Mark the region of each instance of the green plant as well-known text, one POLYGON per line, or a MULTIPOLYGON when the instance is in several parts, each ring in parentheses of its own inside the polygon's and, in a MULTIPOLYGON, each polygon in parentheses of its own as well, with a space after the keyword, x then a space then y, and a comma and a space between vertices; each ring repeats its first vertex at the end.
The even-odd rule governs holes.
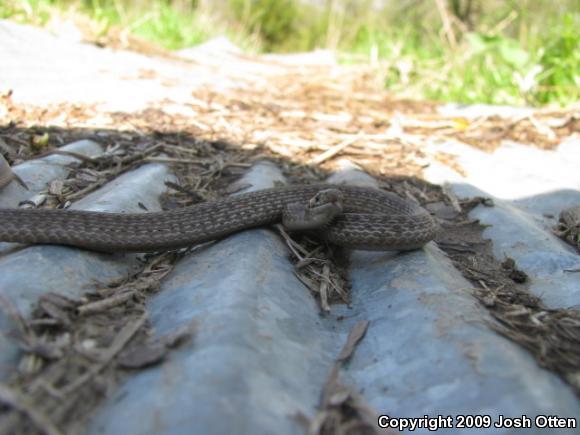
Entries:
POLYGON ((535 99, 540 103, 547 103, 553 100, 563 102, 580 100, 580 45, 580 34, 578 30, 579 22, 572 14, 568 14, 564 17, 562 25, 558 32, 553 31, 546 39, 541 49, 539 62, 543 69, 535 99))
POLYGON ((204 26, 200 25, 196 12, 193 10, 186 12, 177 10, 164 3, 160 3, 152 10, 145 13, 140 17, 132 21, 129 28, 132 32, 147 39, 154 41, 161 41, 166 48, 173 49, 177 49, 201 43, 209 37, 209 33, 204 26))
POLYGON ((230 4, 235 18, 241 22, 247 29, 251 33, 256 33, 260 35, 266 50, 271 50, 286 46, 289 40, 291 40, 296 30, 296 24, 298 16, 298 8, 296 2, 291 0, 230 0, 230 4))
POLYGON ((54 1, 48 0, 7 0, 3 1, 0 1, 0 18, 8 18, 22 22, 29 22, 38 25, 44 25, 49 21, 53 7, 54 1))

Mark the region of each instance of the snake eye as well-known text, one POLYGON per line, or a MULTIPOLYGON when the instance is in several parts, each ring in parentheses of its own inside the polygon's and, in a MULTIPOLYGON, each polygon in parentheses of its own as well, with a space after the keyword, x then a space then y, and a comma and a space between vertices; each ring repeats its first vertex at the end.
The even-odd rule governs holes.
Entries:
POLYGON ((309 200, 309 207, 312 208, 316 207, 320 205, 322 201, 321 198, 321 192, 319 192, 313 197, 309 200))

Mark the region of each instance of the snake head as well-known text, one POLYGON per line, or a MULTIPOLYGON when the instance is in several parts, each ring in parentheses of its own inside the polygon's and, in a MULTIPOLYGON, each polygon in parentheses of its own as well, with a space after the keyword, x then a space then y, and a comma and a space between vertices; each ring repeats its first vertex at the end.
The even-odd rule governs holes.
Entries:
POLYGON ((338 213, 342 212, 343 206, 343 200, 344 196, 340 190, 331 188, 329 189, 325 189, 320 191, 310 200, 308 205, 310 209, 314 209, 320 207, 330 204, 338 210, 338 213))
POLYGON ((303 231, 324 228, 332 222, 334 218, 341 214, 343 209, 343 195, 338 189, 326 189, 318 192, 307 204, 295 203, 287 204, 286 208, 283 213, 283 223, 286 228, 293 231, 303 231))

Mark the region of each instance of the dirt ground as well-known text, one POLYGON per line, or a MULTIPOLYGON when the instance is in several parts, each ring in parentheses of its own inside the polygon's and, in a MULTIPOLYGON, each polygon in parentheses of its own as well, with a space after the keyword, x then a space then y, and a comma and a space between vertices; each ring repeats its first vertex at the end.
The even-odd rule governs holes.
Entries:
MULTIPOLYGON (((473 286, 473 294, 496 320, 489 326, 528 349, 542 366, 557 373, 580 394, 580 314, 577 310, 549 309, 527 291, 527 277, 510 258, 501 263, 493 257, 489 240, 482 239, 482 226, 466 214, 475 206, 494 206, 484 198, 459 199, 446 190, 422 180, 422 171, 432 158, 462 172, 450 154, 426 155, 426 141, 435 138, 458 140, 491 153, 505 138, 549 150, 579 128, 580 118, 575 110, 547 110, 519 118, 482 117, 475 121, 438 115, 435 102, 399 100, 381 88, 366 66, 333 70, 314 68, 282 75, 225 92, 198 90, 191 95, 189 115, 152 106, 138 113, 103 113, 93 106, 65 105, 43 107, 15 104, 8 91, 0 97, 0 151, 11 165, 58 151, 58 147, 79 139, 94 139, 109 151, 99 158, 83 158, 66 181, 50 186, 44 207, 63 207, 87 195, 119 175, 148 162, 170 163, 180 182, 169 185, 164 208, 182 207, 230 193, 236 189, 235 180, 259 159, 275 160, 293 184, 323 180, 345 157, 379 180, 380 187, 419 201, 439 219, 443 230, 436 242, 473 286)), ((196 335, 193 329, 152 341, 144 305, 176 263, 188 250, 148 254, 138 272, 115 282, 98 283, 77 301, 53 293, 40 298, 32 317, 25 319, 12 311, 20 326, 14 333, 24 351, 18 370, 10 381, 0 387, 0 433, 79 433, 95 408, 129 373, 160 362, 170 351, 196 335), (76 343, 91 339, 108 352, 82 353, 76 343)), ((334 303, 349 303, 348 275, 340 252, 303 237, 290 242, 298 276, 319 300, 322 315, 331 310, 334 303)), ((327 399, 342 387, 330 376, 317 419, 303 421, 308 433, 333 434, 340 429, 363 428, 373 434, 372 413, 357 395, 347 395, 341 403, 327 399)), ((344 363, 364 332, 364 324, 354 333, 337 365, 344 363)))

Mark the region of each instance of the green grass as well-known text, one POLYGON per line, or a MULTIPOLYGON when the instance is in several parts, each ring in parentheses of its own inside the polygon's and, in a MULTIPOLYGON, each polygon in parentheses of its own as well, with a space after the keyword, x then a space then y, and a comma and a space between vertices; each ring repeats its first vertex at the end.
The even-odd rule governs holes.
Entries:
POLYGON ((536 17, 537 22, 518 23, 504 32, 498 32, 493 27, 508 16, 508 11, 502 17, 488 18, 488 23, 483 22, 476 30, 456 33, 457 45, 452 47, 441 35, 441 27, 432 22, 424 26, 425 15, 415 20, 396 19, 401 25, 391 26, 363 23, 352 38, 343 40, 340 46, 345 52, 366 56, 370 60, 375 57, 386 87, 394 92, 412 97, 467 103, 480 103, 541 106, 547 104, 566 105, 580 101, 580 33, 580 14, 570 12, 536 17), (521 32, 525 37, 518 37, 521 32))
POLYGON ((198 44, 205 41, 218 34, 226 34, 239 45, 250 50, 254 48, 242 32, 230 32, 225 23, 220 23, 190 5, 177 6, 170 1, 88 0, 0 0, 0 18, 9 18, 16 21, 38 25, 46 25, 53 17, 61 15, 89 17, 98 36, 102 36, 119 29, 130 34, 141 37, 168 49, 178 49, 198 44))
POLYGON ((30 23, 37 25, 43 25, 47 23, 51 15, 54 8, 51 1, 36 0, 20 1, 5 0, 0 2, 0 18, 9 18, 16 21, 30 23))
POLYGON ((390 62, 386 69, 385 85, 396 92, 404 92, 412 96, 421 95, 434 100, 515 105, 539 105, 550 103, 568 104, 578 101, 580 85, 580 59, 575 48, 580 42, 577 37, 561 35, 547 36, 539 47, 526 50, 513 37, 489 36, 479 33, 467 33, 456 50, 440 45, 427 48, 414 45, 412 37, 392 37, 378 45, 381 58, 390 62), (393 44, 394 39, 399 45, 393 44))
POLYGON ((579 21, 570 14, 565 17, 563 25, 558 29, 552 29, 548 36, 538 46, 537 50, 540 64, 544 68, 539 81, 539 90, 536 96, 538 103, 548 103, 552 101, 571 102, 578 102, 580 98, 580 52, 579 21))
POLYGON ((159 42, 168 49, 177 49, 198 44, 208 39, 211 35, 211 31, 203 26, 198 25, 194 26, 190 24, 201 22, 194 12, 190 14, 183 14, 165 4, 158 5, 154 7, 152 11, 146 13, 140 18, 131 22, 128 26, 133 33, 146 39, 159 42))
POLYGON ((442 19, 433 0, 410 1, 390 2, 388 8, 378 11, 370 8, 371 0, 331 0, 321 9, 293 0, 225 0, 226 9, 218 10, 199 6, 195 0, 59 0, 0 0, 0 16, 40 25, 46 24, 53 15, 74 11, 89 17, 103 35, 116 27, 173 50, 197 44, 214 36, 225 34, 245 49, 282 52, 327 48, 339 50, 346 62, 374 62, 386 88, 409 97, 461 102, 521 105, 571 104, 580 100, 580 16, 574 5, 576 0, 471 0, 478 12, 467 17, 462 14, 470 0, 448 1, 448 10, 455 8, 457 15, 452 16, 453 36, 443 32, 442 19))

